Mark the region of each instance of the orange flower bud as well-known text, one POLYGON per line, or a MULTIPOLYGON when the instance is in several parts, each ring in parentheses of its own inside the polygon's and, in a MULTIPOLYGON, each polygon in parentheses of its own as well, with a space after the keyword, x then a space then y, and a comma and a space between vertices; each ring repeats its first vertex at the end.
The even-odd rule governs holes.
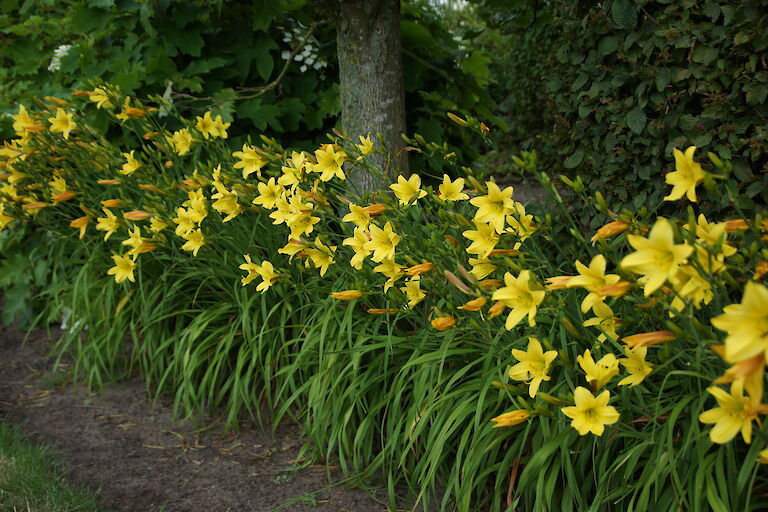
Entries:
POLYGON ((114 208, 121 207, 125 206, 125 202, 123 200, 117 199, 107 199, 109 200, 104 200, 100 202, 104 207, 109 208, 114 208))
POLYGON ((400 310, 396 309, 381 309, 373 308, 367 310, 367 313, 372 314, 383 314, 396 313, 400 310))
POLYGON ((621 339, 629 348, 644 347, 654 345, 671 341, 675 339, 676 335, 670 331, 655 331, 653 332, 640 333, 625 337, 621 339))
POLYGON ((454 237, 451 235, 447 234, 443 236, 445 237, 444 238, 454 246, 458 246, 459 244, 458 240, 454 237))
POLYGON ((153 251, 158 248, 158 244, 154 243, 145 243, 139 247, 138 252, 139 253, 141 254, 153 251))
POLYGON ((483 134, 487 136, 490 132, 490 130, 489 128, 485 123, 481 122, 480 125, 480 129, 483 134))
POLYGON ((462 281, 459 278, 449 271, 445 271, 444 274, 445 277, 448 281, 450 283, 460 291, 466 294, 472 294, 472 289, 462 281))
POLYGON ((515 411, 510 411, 491 419, 492 422, 496 423, 492 428, 505 427, 513 427, 522 423, 525 423, 526 420, 531 417, 531 413, 522 408, 515 411))
POLYGON ((762 278, 762 276, 768 273, 768 262, 764 260, 757 262, 755 269, 755 273, 753 277, 754 280, 758 280, 762 278))
POLYGON ((485 305, 487 301, 484 297, 479 297, 479 298, 471 300, 461 306, 456 308, 468 311, 477 311, 481 309, 485 305))
POLYGON ((453 121, 459 125, 463 127, 469 126, 468 122, 462 118, 450 112, 447 112, 447 116, 453 121))
POLYGON ((505 283, 501 280, 493 279, 487 279, 480 282, 480 285, 487 291, 493 290, 503 285, 505 283))
POLYGON ((491 422, 497 423, 492 427, 494 428, 510 426, 514 426, 525 422, 530 416, 530 412, 524 409, 521 409, 508 412, 491 419, 491 422))
POLYGON ((71 94, 75 96, 89 96, 94 93, 92 92, 94 91, 76 90, 72 90, 71 94))
POLYGON ((452 317, 448 316, 449 317, 440 317, 436 318, 431 321, 432 327, 439 331, 445 331, 454 327, 457 321, 452 317))
POLYGON ((490 318, 494 318, 502 314, 506 306, 502 301, 498 301, 489 309, 490 317, 490 318))
POLYGON ((744 219, 731 219, 733 220, 728 220, 724 222, 726 231, 729 233, 732 233, 741 230, 745 230, 749 227, 747 223, 744 219))
POLYGON ((128 220, 135 221, 144 220, 152 216, 153 214, 149 212, 142 210, 134 210, 124 213, 124 218, 128 220))
POLYGON ((163 193, 160 189, 155 186, 147 184, 140 184, 139 183, 138 188, 142 190, 155 192, 158 193, 163 193))
POLYGON ((63 106, 68 104, 69 103, 65 100, 51 96, 44 96, 44 99, 48 101, 52 102, 60 106, 63 106))
POLYGON ((144 110, 140 108, 133 107, 129 107, 124 109, 122 113, 127 116, 130 117, 135 118, 139 118, 145 116, 146 114, 145 110, 144 110))
POLYGON ((599 289, 596 293, 602 296, 619 297, 625 294, 631 287, 631 283, 628 281, 623 281, 623 280, 603 287, 599 289))
POLYGON ((358 290, 344 290, 346 291, 335 292, 330 294, 331 297, 335 299, 344 301, 353 300, 360 298, 364 294, 358 290))
POLYGON ((98 184, 107 185, 116 185, 120 184, 120 181, 115 179, 100 179, 96 181, 98 184))
POLYGON ((40 209, 48 206, 48 204, 44 202, 38 201, 25 204, 22 207, 23 210, 31 210, 40 209))
POLYGON ((600 228, 598 230, 591 240, 594 243, 597 239, 606 238, 612 237, 626 230, 628 226, 627 222, 619 221, 614 221, 608 223, 600 228))
POLYGON ((170 168, 173 167, 174 164, 173 163, 171 160, 167 160, 164 164, 166 168, 170 168))
POLYGON ((87 225, 91 219, 87 216, 86 216, 75 219, 70 222, 69 226, 80 230, 79 239, 83 239, 85 235, 87 225))
POLYGON ((372 216, 375 216, 380 214, 387 210, 387 206, 382 203, 376 203, 363 208, 365 212, 372 216))
POLYGON ((75 197, 77 193, 73 191, 66 191, 52 196, 53 204, 57 204, 61 202, 69 200, 75 197))
POLYGON ((406 269, 405 273, 412 276, 420 275, 430 271, 436 266, 432 263, 428 262, 423 262, 423 263, 415 265, 406 269))
POLYGON ((519 251, 515 249, 495 249, 490 252, 491 257, 492 256, 509 255, 516 255, 520 252, 519 251))
POLYGON ((568 288, 568 283, 573 276, 555 276, 546 279, 547 284, 545 289, 551 290, 555 290, 564 289, 568 288))

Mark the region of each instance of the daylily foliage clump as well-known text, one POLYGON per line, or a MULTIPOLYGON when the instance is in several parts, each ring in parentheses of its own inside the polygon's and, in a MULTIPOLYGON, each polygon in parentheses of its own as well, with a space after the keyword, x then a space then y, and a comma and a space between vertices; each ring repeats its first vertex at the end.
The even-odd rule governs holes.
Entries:
MULTIPOLYGON (((102 275, 112 277, 124 298, 114 315, 126 315, 134 288, 153 285, 141 276, 168 264, 201 268, 195 261, 210 262, 202 274, 215 281, 228 280, 221 294, 262 294, 277 305, 288 290, 321 289, 326 310, 340 308, 390 337, 420 333, 425 344, 441 345, 417 364, 440 369, 423 396, 409 395, 414 413, 395 425, 401 463, 429 474, 430 466, 457 456, 494 466, 498 478, 479 468, 467 488, 451 491, 462 504, 492 488, 507 491, 508 471, 524 464, 514 499, 532 503, 553 497, 533 496, 527 487, 552 460, 536 455, 560 446, 576 460, 602 450, 614 455, 600 463, 628 473, 625 486, 613 495, 608 480, 601 481, 578 500, 631 500, 648 479, 640 465, 633 471, 614 465, 633 457, 650 461, 655 455, 640 448, 661 438, 672 449, 718 453, 740 433, 746 468, 768 457, 768 438, 763 431, 765 362, 768 351, 768 289, 765 283, 768 254, 768 221, 764 215, 708 219, 697 186, 708 179, 723 179, 724 186, 710 193, 737 194, 727 181, 728 165, 712 155, 712 172, 694 160, 695 147, 674 149, 675 170, 665 176, 672 189, 665 202, 641 212, 613 211, 574 182, 572 199, 594 206, 602 216, 600 229, 579 226, 564 207, 562 195, 536 166, 534 153, 514 158, 518 168, 550 190, 561 213, 516 201, 514 190, 455 164, 448 147, 409 138, 409 148, 442 160, 450 173, 429 171, 394 177, 388 188, 372 197, 352 197, 344 184, 349 173, 380 171, 369 166, 365 156, 381 150, 374 136, 351 142, 338 133, 313 151, 289 151, 265 135, 228 146, 227 122, 209 111, 166 128, 153 109, 105 85, 66 101, 49 103, 38 113, 21 107, 13 122, 18 137, 3 147, 0 228, 31 225, 104 254, 102 275), (105 109, 115 124, 136 137, 134 147, 115 148, 80 115, 87 109, 105 109), (440 411, 452 409, 445 394, 466 390, 470 406, 462 418, 445 419, 440 411), (427 459, 431 431, 441 432, 442 459, 427 459)), ((658 477, 687 503, 702 499, 677 482, 658 477)), ((368 368, 386 382, 398 382, 407 366, 399 369, 368 368)), ((395 389, 385 404, 401 401, 409 389, 395 389)), ((289 399, 312 395, 313 390, 297 385, 289 399)), ((280 371, 282 389, 297 384, 280 371)), ((380 417, 359 422, 391 421, 384 411, 380 417)), ((380 351, 396 351, 398 347, 381 344, 380 351)), ((488 501, 499 507, 501 493, 488 501)))

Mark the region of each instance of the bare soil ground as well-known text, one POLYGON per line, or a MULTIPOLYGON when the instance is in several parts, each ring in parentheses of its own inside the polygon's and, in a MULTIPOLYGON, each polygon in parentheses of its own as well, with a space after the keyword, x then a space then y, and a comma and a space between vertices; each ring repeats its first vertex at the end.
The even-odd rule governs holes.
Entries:
POLYGON ((104 511, 147 512, 265 512, 295 499, 283 509, 291 511, 378 512, 388 509, 363 490, 348 489, 341 485, 329 488, 327 472, 338 482, 340 474, 332 468, 319 466, 295 470, 295 460, 302 442, 300 429, 294 425, 280 425, 275 436, 254 426, 244 426, 239 432, 228 432, 219 426, 207 427, 175 419, 168 404, 149 402, 143 383, 138 380, 107 387, 99 394, 90 394, 80 386, 60 386, 61 379, 51 373, 50 340, 44 332, 36 332, 22 345, 23 333, 13 328, 0 328, 0 418, 21 426, 26 435, 35 441, 51 445, 57 450, 74 484, 99 491, 104 511))

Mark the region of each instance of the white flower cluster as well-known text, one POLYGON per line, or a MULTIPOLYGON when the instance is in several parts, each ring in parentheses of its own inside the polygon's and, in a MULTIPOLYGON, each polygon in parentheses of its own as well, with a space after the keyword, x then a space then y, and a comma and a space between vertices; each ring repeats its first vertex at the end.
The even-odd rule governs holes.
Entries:
POLYGON ((61 58, 67 55, 72 46, 67 44, 63 44, 54 50, 54 54, 47 69, 51 72, 59 71, 61 67, 61 58))
MULTIPOLYGON (((305 38, 304 34, 304 30, 300 25, 286 32, 285 30, 282 41, 292 46, 297 45, 303 45, 301 51, 293 57, 295 61, 301 63, 300 68, 301 72, 304 72, 311 68, 318 70, 324 69, 328 65, 327 61, 321 58, 319 54, 319 42, 313 37, 305 38)), ((282 52, 281 56, 285 61, 289 58, 291 51, 286 50, 282 52)))

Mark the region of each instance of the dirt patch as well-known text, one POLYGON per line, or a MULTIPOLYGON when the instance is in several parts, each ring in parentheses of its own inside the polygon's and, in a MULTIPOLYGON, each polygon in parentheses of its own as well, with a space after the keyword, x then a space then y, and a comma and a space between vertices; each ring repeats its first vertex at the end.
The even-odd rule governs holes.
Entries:
POLYGON ((302 442, 300 429, 294 425, 280 426, 275 436, 254 426, 245 426, 234 434, 218 426, 208 427, 174 419, 169 404, 149 402, 143 383, 137 380, 107 387, 100 394, 90 394, 81 387, 64 387, 56 385, 56 377, 51 374, 50 341, 44 333, 36 332, 22 345, 23 334, 12 328, 1 328, 0 333, 0 417, 22 426, 25 435, 56 448, 64 465, 70 470, 69 479, 76 484, 100 491, 102 509, 129 512, 258 512, 267 511, 293 500, 284 511, 380 512, 388 509, 363 490, 346 489, 342 484, 326 489, 341 477, 333 467, 321 466, 296 469, 298 450, 302 442))

